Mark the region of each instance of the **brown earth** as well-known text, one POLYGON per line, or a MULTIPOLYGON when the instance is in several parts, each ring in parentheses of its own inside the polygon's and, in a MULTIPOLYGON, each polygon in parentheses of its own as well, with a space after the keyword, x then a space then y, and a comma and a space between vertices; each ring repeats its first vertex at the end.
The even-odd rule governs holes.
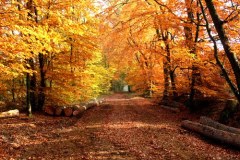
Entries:
POLYGON ((196 134, 185 130, 180 127, 180 124, 183 119, 197 120, 197 116, 191 116, 186 110, 180 113, 176 113, 160 108, 149 100, 138 97, 130 97, 124 94, 113 94, 115 95, 105 97, 104 104, 86 111, 81 118, 69 117, 52 117, 39 114, 35 114, 33 118, 29 118, 22 114, 19 118, 0 119, 0 159, 59 159, 108 160, 159 160, 164 159, 168 160, 191 159, 218 159, 229 160, 240 159, 240 151, 228 146, 208 140, 196 134))

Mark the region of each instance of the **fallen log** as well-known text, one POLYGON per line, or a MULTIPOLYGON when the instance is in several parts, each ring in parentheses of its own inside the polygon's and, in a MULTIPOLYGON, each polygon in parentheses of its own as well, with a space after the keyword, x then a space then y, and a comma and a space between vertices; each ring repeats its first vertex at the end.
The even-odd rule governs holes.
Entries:
POLYGON ((99 105, 103 103, 105 99, 103 98, 100 98, 96 99, 99 105))
POLYGON ((19 116, 19 110, 17 109, 13 110, 10 110, 5 112, 1 112, 0 114, 0 118, 4 118, 17 117, 19 116))
POLYGON ((85 105, 81 106, 79 105, 77 105, 74 107, 73 116, 80 116, 85 110, 86 112, 87 107, 85 105))
POLYGON ((225 131, 227 131, 232 133, 239 134, 240 136, 240 129, 235 128, 233 127, 227 126, 218 122, 215 121, 207 117, 203 116, 200 117, 200 122, 201 124, 210 126, 215 128, 218 129, 225 131))
POLYGON ((96 99, 94 99, 90 101, 86 104, 87 109, 90 108, 94 107, 99 106, 99 101, 96 99))
POLYGON ((171 111, 174 112, 178 113, 179 111, 180 113, 180 109, 179 108, 171 107, 164 105, 160 105, 160 107, 171 111))
POLYGON ((98 99, 94 99, 85 104, 79 105, 75 105, 74 107, 73 116, 79 116, 85 111, 93 107, 99 106, 102 101, 96 100, 98 99))
POLYGON ((239 148, 240 150, 240 135, 217 129, 210 126, 205 125, 195 122, 190 121, 188 120, 184 120, 181 125, 182 127, 186 129, 191 130, 198 133, 210 138, 220 141, 220 142, 229 144, 239 148))

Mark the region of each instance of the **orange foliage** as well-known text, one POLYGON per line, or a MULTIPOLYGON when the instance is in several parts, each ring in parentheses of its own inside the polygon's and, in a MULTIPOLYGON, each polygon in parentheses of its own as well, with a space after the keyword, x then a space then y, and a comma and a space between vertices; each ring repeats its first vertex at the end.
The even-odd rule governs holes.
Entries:
MULTIPOLYGON (((168 65, 168 70, 174 74, 176 90, 179 95, 183 93, 189 93, 190 89, 192 74, 192 64, 194 63, 199 70, 201 77, 201 84, 198 84, 194 87, 204 96, 216 96, 221 97, 232 96, 229 88, 221 73, 221 71, 217 65, 213 53, 212 42, 210 41, 204 25, 204 20, 201 14, 201 9, 197 1, 193 1, 186 5, 185 2, 173 0, 162 1, 152 0, 130 0, 128 1, 111 1, 110 7, 105 10, 107 23, 104 24, 110 28, 106 34, 107 40, 105 43, 106 53, 111 65, 115 67, 121 72, 125 72, 127 75, 126 81, 132 86, 133 90, 139 91, 143 93, 153 93, 158 96, 162 94, 164 90, 164 84, 169 83, 169 92, 172 86, 170 78, 168 82, 164 82, 164 63, 168 65), (185 31, 185 27, 192 27, 192 34, 198 33, 193 37, 196 53, 192 54, 186 43, 185 31), (188 22, 186 6, 192 9, 193 15, 193 22, 188 22)), ((237 36, 239 36, 237 30, 239 21, 235 18, 234 20, 229 22, 226 28, 227 34, 231 35, 231 41, 234 49, 238 54, 237 36)), ((222 1, 215 4, 220 13, 220 15, 226 19, 237 15, 232 6, 228 3, 222 1), (228 12, 222 12, 222 8, 226 8, 228 12)), ((225 55, 221 54, 220 59, 229 67, 228 62, 224 61, 225 55)), ((229 75, 232 74, 229 68, 229 75)), ((234 6, 237 2, 233 2, 234 6)))

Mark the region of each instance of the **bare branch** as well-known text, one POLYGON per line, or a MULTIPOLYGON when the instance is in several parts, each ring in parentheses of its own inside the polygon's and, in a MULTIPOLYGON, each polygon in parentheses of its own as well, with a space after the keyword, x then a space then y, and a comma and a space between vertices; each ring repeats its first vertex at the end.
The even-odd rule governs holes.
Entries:
POLYGON ((225 20, 223 20, 223 23, 227 23, 232 21, 236 19, 237 19, 238 16, 240 12, 239 10, 237 11, 235 10, 231 12, 225 20), (234 16, 231 15, 236 14, 234 16), (238 13, 236 13, 236 12, 237 12, 238 13))

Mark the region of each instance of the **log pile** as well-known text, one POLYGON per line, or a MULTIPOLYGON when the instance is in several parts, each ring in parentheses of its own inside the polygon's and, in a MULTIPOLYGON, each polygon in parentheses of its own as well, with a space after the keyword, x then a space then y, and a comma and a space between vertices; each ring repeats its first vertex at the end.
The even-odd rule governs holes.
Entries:
POLYGON ((90 108, 97 106, 99 106, 100 103, 102 103, 102 100, 100 100, 94 99, 85 104, 76 105, 68 106, 60 106, 48 105, 44 107, 44 112, 49 115, 54 116, 64 116, 68 117, 75 116, 77 117, 82 115, 82 113, 90 108))
POLYGON ((219 142, 229 144, 236 147, 240 149, 240 129, 235 128, 224 125, 212 120, 212 119, 205 117, 201 117, 200 119, 200 123, 187 120, 184 120, 182 123, 182 127, 189 130, 196 132, 205 136, 212 139, 219 141, 219 142))

